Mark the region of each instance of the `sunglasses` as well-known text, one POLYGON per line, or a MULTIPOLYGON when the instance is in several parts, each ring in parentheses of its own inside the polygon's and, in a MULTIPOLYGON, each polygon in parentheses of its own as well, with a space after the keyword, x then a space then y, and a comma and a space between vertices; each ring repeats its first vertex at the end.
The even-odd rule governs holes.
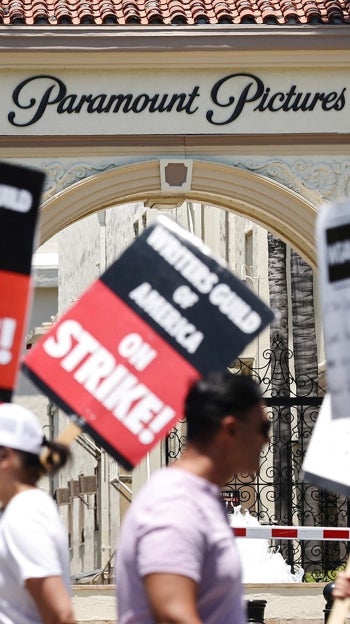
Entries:
POLYGON ((270 437, 271 431, 271 421, 267 420, 261 424, 261 434, 262 434, 264 438, 268 439, 270 437))

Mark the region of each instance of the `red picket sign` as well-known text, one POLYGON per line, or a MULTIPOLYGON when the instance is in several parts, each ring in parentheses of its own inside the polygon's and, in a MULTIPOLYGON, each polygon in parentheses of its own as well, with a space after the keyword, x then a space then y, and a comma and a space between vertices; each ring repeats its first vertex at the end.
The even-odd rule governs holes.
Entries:
POLYGON ((5 402, 11 401, 17 377, 30 296, 30 276, 34 237, 40 199, 45 176, 41 171, 0 162, 0 401, 5 402))
POLYGON ((227 367, 243 349, 273 318, 271 310, 221 263, 217 262, 200 242, 167 219, 161 218, 146 230, 83 295, 24 358, 23 370, 54 402, 69 414, 78 416, 81 426, 128 469, 136 465, 157 442, 164 437, 175 422, 182 417, 184 400, 191 383, 207 371, 227 367))

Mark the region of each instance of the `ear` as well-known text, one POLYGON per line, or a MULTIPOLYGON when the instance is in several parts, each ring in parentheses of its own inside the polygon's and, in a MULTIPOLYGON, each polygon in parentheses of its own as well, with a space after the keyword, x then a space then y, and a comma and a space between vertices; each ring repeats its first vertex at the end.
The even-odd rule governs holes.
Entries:
POLYGON ((11 449, 4 447, 0 447, 0 463, 3 467, 7 466, 11 458, 12 454, 12 449, 11 449))
POLYGON ((225 416, 222 420, 222 428, 228 435, 232 436, 236 435, 237 431, 238 422, 236 417, 232 415, 227 415, 229 416, 225 416))

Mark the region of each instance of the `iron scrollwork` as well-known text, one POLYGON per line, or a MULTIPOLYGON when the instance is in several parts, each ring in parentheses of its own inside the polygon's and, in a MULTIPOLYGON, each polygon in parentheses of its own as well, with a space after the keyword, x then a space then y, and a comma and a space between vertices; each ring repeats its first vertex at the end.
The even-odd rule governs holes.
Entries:
MULTIPOLYGON (((264 365, 256 369, 240 359, 235 361, 231 369, 235 374, 250 374, 260 385, 272 425, 272 433, 269 444, 261 453, 260 470, 256 475, 238 475, 225 485, 225 491, 235 492, 235 502, 258 519, 261 524, 308 526, 349 526, 350 516, 350 501, 343 496, 322 490, 303 481, 302 464, 325 392, 317 380, 305 375, 293 376, 293 352, 283 347, 277 336, 271 347, 263 352, 264 365)), ((349 549, 348 542, 334 541, 279 541, 274 545, 279 547, 281 554, 290 566, 292 573, 303 567, 306 580, 321 581, 332 580, 333 571, 346 564, 349 549)), ((169 434, 167 444, 167 462, 172 463, 182 453, 185 442, 185 422, 181 421, 169 434)))

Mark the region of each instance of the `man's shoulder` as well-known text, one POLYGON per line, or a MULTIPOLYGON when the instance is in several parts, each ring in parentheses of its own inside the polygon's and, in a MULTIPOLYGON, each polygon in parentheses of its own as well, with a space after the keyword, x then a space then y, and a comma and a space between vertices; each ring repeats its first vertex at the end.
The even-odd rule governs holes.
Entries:
POLYGON ((152 490, 152 495, 166 496, 167 492, 180 492, 185 493, 191 491, 207 491, 210 495, 212 488, 206 480, 188 471, 181 468, 172 467, 168 467, 156 471, 151 477, 148 483, 143 490, 149 494, 152 490))
POLYGON ((213 498, 213 491, 206 481, 184 470, 170 467, 159 470, 152 475, 149 481, 141 490, 135 498, 129 511, 134 516, 140 518, 140 514, 150 512, 153 517, 156 509, 159 512, 166 512, 167 509, 174 510, 176 505, 177 511, 190 514, 197 511, 207 504, 210 498, 213 498))
POLYGON ((180 493, 184 495, 189 488, 187 475, 183 474, 180 475, 178 470, 170 468, 163 468, 152 474, 148 482, 141 490, 135 498, 135 503, 140 502, 142 505, 148 501, 163 500, 167 500, 180 493))
POLYGON ((14 522, 21 524, 33 521, 44 524, 48 522, 51 524, 55 522, 58 517, 58 511, 55 503, 48 493, 38 488, 33 488, 19 493, 11 499, 2 516, 2 521, 7 524, 11 524, 14 522))

